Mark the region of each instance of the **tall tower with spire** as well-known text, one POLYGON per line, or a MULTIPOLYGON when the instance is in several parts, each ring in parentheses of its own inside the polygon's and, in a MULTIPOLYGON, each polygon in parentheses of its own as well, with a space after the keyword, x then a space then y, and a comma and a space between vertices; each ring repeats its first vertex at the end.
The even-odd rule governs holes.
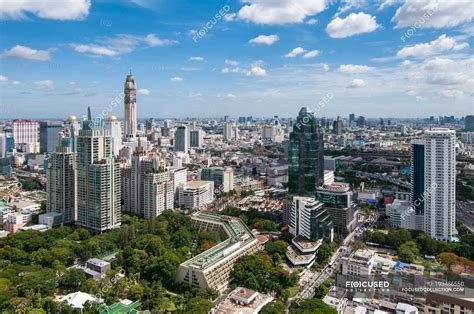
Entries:
POLYGON ((124 130, 125 138, 130 139, 136 137, 137 127, 137 122, 136 99, 136 85, 134 77, 131 73, 127 75, 124 87, 124 115, 125 119, 124 123, 124 130))

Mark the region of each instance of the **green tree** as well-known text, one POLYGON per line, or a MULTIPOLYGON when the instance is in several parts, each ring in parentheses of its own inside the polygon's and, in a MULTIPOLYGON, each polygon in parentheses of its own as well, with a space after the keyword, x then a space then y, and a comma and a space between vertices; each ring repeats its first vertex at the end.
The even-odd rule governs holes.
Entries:
POLYGON ((203 314, 207 314, 213 307, 213 303, 206 299, 198 296, 193 298, 188 301, 186 308, 186 312, 188 313, 203 314))
POLYGON ((271 242, 270 242, 265 245, 265 250, 269 255, 278 254, 281 256, 284 256, 287 250, 288 245, 285 241, 279 240, 271 242))
POLYGON ((286 309, 285 305, 282 301, 278 300, 267 304, 263 307, 259 313, 262 314, 284 314, 286 309))
POLYGON ((83 270, 81 269, 68 269, 64 274, 60 280, 60 284, 66 288, 70 288, 79 289, 79 286, 87 280, 87 279, 83 270))
POLYGON ((290 310, 290 314, 313 314, 311 313, 318 314, 337 314, 337 310, 324 303, 321 299, 297 299, 291 303, 290 310))
POLYGON ((398 256, 400 260, 405 262, 412 263, 420 253, 419 254, 419 249, 417 244, 413 241, 409 241, 399 246, 398 251, 398 256))
POLYGON ((315 288, 315 298, 320 299, 324 298, 324 296, 326 296, 329 291, 329 289, 323 284, 321 284, 315 288))

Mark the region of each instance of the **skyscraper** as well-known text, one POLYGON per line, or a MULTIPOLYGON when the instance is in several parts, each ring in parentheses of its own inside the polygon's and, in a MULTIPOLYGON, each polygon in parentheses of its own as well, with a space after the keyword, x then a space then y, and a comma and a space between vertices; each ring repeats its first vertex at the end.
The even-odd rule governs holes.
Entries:
POLYGON ((288 157, 289 167, 288 171, 289 185, 289 193, 294 195, 315 197, 316 187, 323 185, 324 181, 324 143, 323 132, 319 127, 313 113, 308 111, 307 107, 303 107, 300 111, 293 129, 290 135, 288 149, 288 157))
POLYGON ((100 232, 119 227, 121 222, 120 201, 121 191, 119 162, 112 156, 112 140, 109 133, 103 127, 102 121, 94 123, 89 107, 86 120, 83 121, 82 128, 77 139, 77 200, 78 216, 77 223, 79 226, 87 228, 95 232, 100 232))
POLYGON ((118 121, 116 116, 111 115, 107 119, 107 120, 104 125, 105 130, 109 133, 112 139, 112 153, 114 157, 118 157, 121 147, 122 149, 122 130, 120 122, 118 121))
POLYGON ((63 127, 63 125, 61 122, 49 121, 42 121, 39 123, 40 133, 40 153, 49 153, 54 152, 58 144, 59 134, 63 127))
POLYGON ((311 197, 305 197, 295 196, 293 199, 292 207, 290 215, 289 228, 290 233, 295 236, 300 235, 311 240, 316 240, 323 239, 328 242, 332 242, 334 237, 333 224, 327 211, 324 207, 322 203, 311 197))
POLYGON ((424 213, 424 196, 423 194, 425 190, 425 145, 424 141, 420 140, 413 140, 411 143, 411 167, 410 171, 411 177, 411 200, 413 208, 415 209, 417 213, 422 214, 424 213))
POLYGON ((474 132, 474 115, 467 115, 465 118, 465 131, 472 132, 474 132))
POLYGON ((190 146, 193 147, 197 147, 199 148, 203 146, 204 140, 204 136, 205 132, 201 129, 195 129, 190 131, 190 146))
POLYGON ((174 149, 175 151, 179 151, 187 153, 188 152, 189 144, 189 134, 187 126, 179 126, 176 131, 175 134, 174 145, 174 149))
POLYGON ((174 192, 173 183, 170 177, 169 171, 163 168, 149 170, 144 176, 143 194, 144 198, 143 209, 143 217, 146 219, 152 219, 160 215, 163 211, 168 209, 173 210, 174 208, 174 192))
POLYGON ((336 135, 342 135, 343 131, 343 123, 339 116, 336 118, 338 119, 333 122, 333 133, 336 135))
POLYGON ((39 125, 37 121, 27 120, 18 120, 13 120, 13 135, 16 148, 24 152, 29 153, 39 153, 39 125))
POLYGON ((137 119, 136 96, 136 85, 134 77, 131 73, 126 78, 124 89, 125 119, 124 124, 124 134, 126 138, 134 138, 136 134, 137 130, 137 119))
POLYGON ((455 149, 456 135, 455 131, 445 128, 437 128, 425 131, 425 194, 424 209, 425 213, 424 220, 426 233, 435 239, 447 241, 457 241, 457 232, 455 228, 456 182, 456 162, 455 149))
POLYGON ((349 116, 349 125, 353 124, 351 123, 355 121, 355 114, 353 113, 352 112, 349 116))

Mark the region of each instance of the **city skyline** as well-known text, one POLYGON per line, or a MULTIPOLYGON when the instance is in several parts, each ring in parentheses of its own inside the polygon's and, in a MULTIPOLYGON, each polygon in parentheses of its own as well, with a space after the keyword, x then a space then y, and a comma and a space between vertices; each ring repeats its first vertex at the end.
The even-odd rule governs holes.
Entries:
MULTIPOLYGON (((244 2, 235 1, 207 2, 132 1, 115 3, 107 2, 72 1, 69 10, 63 12, 45 3, 33 8, 28 3, 5 6, 0 11, 0 19, 5 30, 0 46, 2 68, 0 72, 1 95, 0 112, 2 118, 62 118, 84 112, 89 105, 93 112, 100 112, 120 97, 123 77, 131 71, 137 79, 137 115, 139 119, 152 117, 163 118, 238 116, 280 116, 291 117, 303 106, 314 107, 329 92, 332 98, 315 116, 346 117, 352 112, 369 117, 424 117, 443 115, 463 116, 472 112, 472 80, 469 70, 473 66, 472 49, 472 31, 468 27, 473 17, 472 3, 465 1, 437 4, 433 1, 407 2, 387 1, 382 3, 305 1, 269 2, 253 0, 244 2), (121 15, 127 13, 127 23, 122 22, 121 15)), ((123 119, 122 101, 109 113, 123 119)))

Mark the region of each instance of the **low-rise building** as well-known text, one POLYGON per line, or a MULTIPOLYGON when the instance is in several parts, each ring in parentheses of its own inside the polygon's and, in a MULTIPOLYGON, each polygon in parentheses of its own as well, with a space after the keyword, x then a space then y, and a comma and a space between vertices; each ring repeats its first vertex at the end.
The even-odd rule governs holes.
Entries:
POLYGON ((221 302, 212 309, 210 313, 213 314, 255 314, 259 313, 262 308, 267 304, 273 301, 273 297, 269 295, 260 293, 256 291, 246 288, 238 287, 232 291, 225 300, 221 302))
POLYGON ((215 231, 219 232, 224 240, 215 246, 192 258, 179 265, 176 275, 176 281, 205 289, 212 289, 220 291, 226 288, 230 280, 230 275, 235 262, 239 257, 255 253, 263 248, 251 231, 240 219, 233 217, 196 212, 191 216, 193 224, 199 231, 215 231))

